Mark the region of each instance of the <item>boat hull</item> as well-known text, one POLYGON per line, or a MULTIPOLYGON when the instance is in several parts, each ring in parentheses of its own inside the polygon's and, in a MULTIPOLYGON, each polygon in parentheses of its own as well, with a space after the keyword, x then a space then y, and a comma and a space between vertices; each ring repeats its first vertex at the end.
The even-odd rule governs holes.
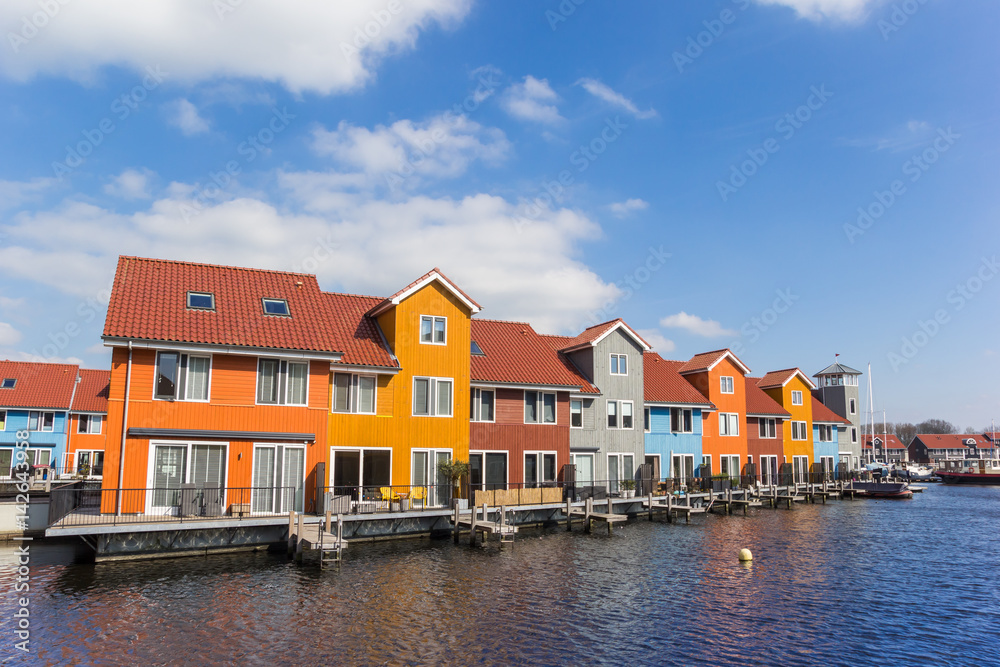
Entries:
POLYGON ((912 498, 913 494, 906 483, 866 482, 853 482, 852 487, 863 493, 866 497, 890 499, 907 499, 912 498))
POLYGON ((971 472, 951 472, 940 470, 935 473, 945 484, 990 485, 995 485, 1000 486, 1000 474, 971 472))

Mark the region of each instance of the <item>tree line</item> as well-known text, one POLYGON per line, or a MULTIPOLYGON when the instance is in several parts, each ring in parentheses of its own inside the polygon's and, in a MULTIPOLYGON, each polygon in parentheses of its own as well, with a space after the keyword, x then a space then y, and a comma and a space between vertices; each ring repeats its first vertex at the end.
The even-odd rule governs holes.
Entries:
MULTIPOLYGON (((908 444, 916 434, 956 434, 960 432, 957 426, 943 419, 929 419, 916 424, 905 422, 886 422, 884 432, 895 435, 904 444, 908 444)), ((980 429, 969 427, 964 430, 964 434, 982 434, 991 432, 991 425, 980 429)), ((883 433, 883 425, 877 422, 874 426, 874 434, 883 433)))

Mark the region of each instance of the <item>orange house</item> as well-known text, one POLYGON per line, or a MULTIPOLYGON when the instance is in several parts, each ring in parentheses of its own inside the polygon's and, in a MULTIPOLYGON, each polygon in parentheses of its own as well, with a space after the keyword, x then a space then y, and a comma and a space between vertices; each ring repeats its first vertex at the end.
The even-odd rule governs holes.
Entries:
POLYGON ((746 402, 745 377, 751 370, 728 349, 697 354, 679 368, 679 373, 715 406, 714 410, 702 409, 702 442, 703 466, 709 463, 713 474, 740 475, 748 456, 748 446, 746 430, 746 402))
POLYGON ((791 464, 794 481, 798 483, 808 482, 810 467, 814 460, 813 423, 811 391, 817 387, 799 368, 791 368, 767 373, 758 383, 758 387, 762 390, 791 415, 782 424, 783 463, 791 464))
POLYGON ((410 486, 419 487, 420 501, 439 506, 450 503, 451 481, 438 475, 438 464, 453 459, 469 461, 469 429, 471 318, 481 307, 436 268, 388 298, 328 295, 340 316, 359 332, 359 337, 346 343, 344 356, 332 364, 328 438, 330 453, 329 484, 337 494, 355 494, 360 486, 371 497, 382 496, 383 487, 396 486, 396 492, 410 493, 410 486))
POLYGON ((103 473, 103 460, 107 436, 106 421, 108 396, 110 381, 110 372, 105 370, 80 369, 78 382, 74 393, 70 410, 64 470, 71 474, 92 478, 101 478, 103 473))
POLYGON ((308 511, 314 506, 317 464, 326 460, 327 419, 330 402, 330 364, 341 359, 346 327, 311 275, 129 257, 119 259, 102 340, 112 351, 101 508, 103 512, 215 515, 226 513, 308 511))

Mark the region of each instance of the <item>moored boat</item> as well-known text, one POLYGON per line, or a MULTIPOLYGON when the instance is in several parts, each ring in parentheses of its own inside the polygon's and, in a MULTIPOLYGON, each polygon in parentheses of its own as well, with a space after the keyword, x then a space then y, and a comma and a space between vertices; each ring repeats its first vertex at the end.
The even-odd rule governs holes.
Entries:
POLYGON ((991 485, 1000 485, 1000 471, 991 472, 987 472, 972 468, 964 468, 966 469, 944 470, 939 470, 935 473, 945 484, 991 485))
POLYGON ((860 482, 856 481, 852 483, 853 488, 863 493, 866 497, 892 499, 905 499, 912 498, 913 493, 909 488, 908 484, 904 482, 893 483, 885 482, 860 482))

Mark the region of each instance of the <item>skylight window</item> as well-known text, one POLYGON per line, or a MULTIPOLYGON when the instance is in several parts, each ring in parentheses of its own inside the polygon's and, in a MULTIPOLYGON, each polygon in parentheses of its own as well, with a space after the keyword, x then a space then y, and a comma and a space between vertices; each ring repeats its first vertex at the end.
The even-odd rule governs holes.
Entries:
POLYGON ((476 341, 473 340, 471 343, 471 354, 477 356, 485 356, 485 353, 476 341))
POLYGON ((5 378, 0 385, 0 388, 7 389, 11 389, 15 388, 16 382, 16 378, 5 378))
POLYGON ((187 307, 190 309, 215 310, 214 294, 210 293, 194 292, 187 292, 187 307))
POLYGON ((278 299, 264 298, 262 300, 265 313, 270 315, 289 316, 290 314, 287 301, 283 299, 278 299))

